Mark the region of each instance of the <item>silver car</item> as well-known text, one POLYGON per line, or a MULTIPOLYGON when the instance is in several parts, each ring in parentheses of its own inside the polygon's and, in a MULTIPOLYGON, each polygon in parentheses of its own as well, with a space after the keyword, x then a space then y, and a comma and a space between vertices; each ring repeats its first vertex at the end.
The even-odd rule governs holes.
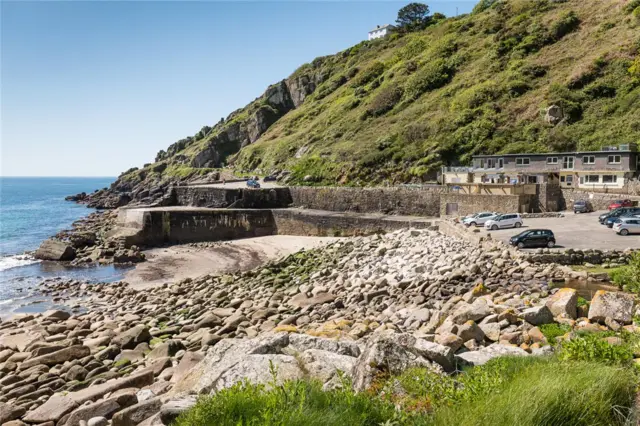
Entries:
POLYGON ((621 217, 614 223, 612 228, 617 234, 622 235, 636 234, 640 234, 640 217, 633 216, 631 217, 621 217))
POLYGON ((494 212, 482 212, 473 215, 464 219, 463 219, 462 223, 467 226, 474 226, 483 225, 487 221, 494 218, 498 214, 494 212))

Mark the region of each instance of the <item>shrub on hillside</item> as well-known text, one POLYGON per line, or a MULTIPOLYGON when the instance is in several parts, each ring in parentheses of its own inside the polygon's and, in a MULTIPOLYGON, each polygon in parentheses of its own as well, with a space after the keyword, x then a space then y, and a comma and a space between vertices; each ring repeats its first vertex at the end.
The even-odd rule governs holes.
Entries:
POLYGON ((639 6, 640 8, 640 0, 631 0, 626 4, 624 9, 626 13, 630 14, 634 12, 639 6))
POLYGON ((385 71, 385 64, 379 61, 374 61, 371 65, 362 71, 353 81, 350 86, 354 88, 360 87, 365 85, 376 79, 378 77, 385 71))
POLYGON ((424 65, 414 74, 408 79, 405 88, 405 94, 408 100, 414 100, 421 96, 423 93, 440 88, 446 84, 451 80, 454 71, 449 67, 445 60, 440 58, 424 65))
POLYGON ((562 348, 558 356, 562 360, 598 362, 613 365, 630 365, 633 360, 633 351, 627 344, 610 344, 602 335, 602 333, 594 333, 581 336, 562 343, 562 348))
POLYGON ((555 41, 560 39, 566 35, 576 30, 580 24, 580 20, 577 15, 574 11, 570 11, 565 13, 552 25, 551 30, 551 35, 555 41))
POLYGON ((382 88, 376 95, 369 104, 366 111, 367 116, 372 116, 376 117, 384 114, 389 111, 399 102, 403 95, 403 88, 394 84, 382 88))

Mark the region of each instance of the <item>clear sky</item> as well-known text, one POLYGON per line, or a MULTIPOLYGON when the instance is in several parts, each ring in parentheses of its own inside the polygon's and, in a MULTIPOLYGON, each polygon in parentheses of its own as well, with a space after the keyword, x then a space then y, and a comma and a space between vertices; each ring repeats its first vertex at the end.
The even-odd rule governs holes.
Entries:
MULTIPOLYGON (((0 4, 1 90, 1 145, 0 176, 114 176, 130 167, 153 161, 156 153, 179 139, 194 134, 204 125, 210 125, 259 96, 268 85, 286 77, 300 65, 318 56, 335 53, 361 41, 376 24, 394 23, 398 9, 410 1, 368 2, 221 2, 11 1, 1 0, 0 4)), ((470 11, 476 1, 450 1, 428 2, 432 12, 440 12, 449 16, 470 11)))

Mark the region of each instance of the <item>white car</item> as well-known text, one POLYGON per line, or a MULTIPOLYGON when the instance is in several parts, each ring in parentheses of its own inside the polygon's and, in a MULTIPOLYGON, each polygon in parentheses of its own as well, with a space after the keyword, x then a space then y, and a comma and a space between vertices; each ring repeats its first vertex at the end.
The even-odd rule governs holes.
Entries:
POLYGON ((640 233, 640 218, 635 216, 631 217, 622 217, 618 219, 618 221, 614 222, 612 229, 618 234, 621 235, 637 234, 640 233))
POLYGON ((519 214, 515 213, 516 214, 503 214, 496 217, 485 222, 484 226, 488 230, 496 230, 506 228, 519 228, 523 225, 523 221, 519 214))
POLYGON ((481 212, 463 219, 462 223, 467 226, 474 226, 483 225, 489 220, 495 218, 498 214, 494 212, 481 212))

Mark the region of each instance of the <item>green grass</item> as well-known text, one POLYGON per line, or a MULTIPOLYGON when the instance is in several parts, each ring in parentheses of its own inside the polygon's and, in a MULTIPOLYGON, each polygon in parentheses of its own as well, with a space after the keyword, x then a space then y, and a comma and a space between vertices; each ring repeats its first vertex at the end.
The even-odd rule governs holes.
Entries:
POLYGON ((293 381, 270 387, 242 383, 211 396, 202 397, 194 408, 177 419, 174 426, 258 426, 280 426, 413 425, 508 426, 603 425, 625 425, 630 416, 637 383, 637 375, 631 369, 618 365, 610 365, 606 359, 595 362, 561 360, 557 358, 523 357, 504 357, 454 376, 442 376, 419 369, 410 369, 398 377, 380 380, 371 390, 357 394, 351 391, 348 385, 341 389, 323 392, 319 383, 311 381, 293 381))
POLYGON ((549 324, 544 324, 539 326, 540 330, 551 345, 555 345, 557 342, 557 338, 564 335, 570 331, 571 331, 571 327, 564 324, 551 323, 549 324))

